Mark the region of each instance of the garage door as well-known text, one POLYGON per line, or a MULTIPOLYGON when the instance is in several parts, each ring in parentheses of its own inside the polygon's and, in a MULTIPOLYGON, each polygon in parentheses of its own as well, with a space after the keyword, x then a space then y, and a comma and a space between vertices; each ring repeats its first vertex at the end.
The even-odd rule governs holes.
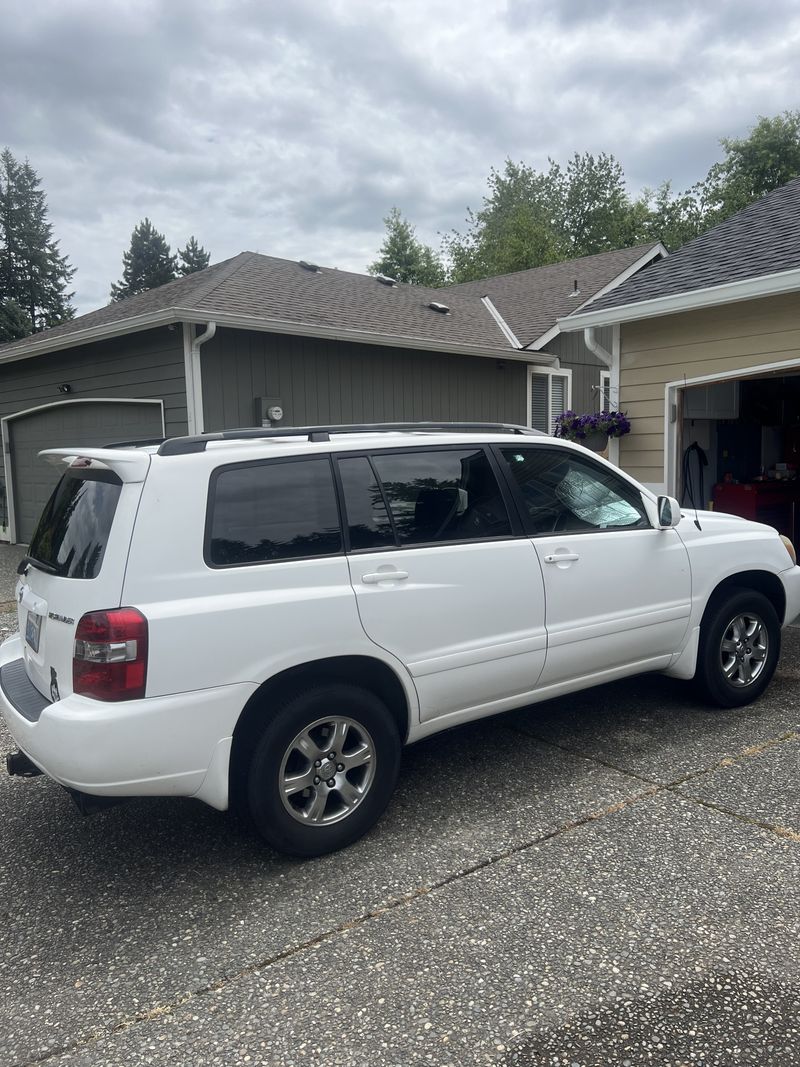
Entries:
POLYGON ((38 451, 47 448, 81 446, 102 446, 110 443, 158 438, 162 436, 162 406, 159 402, 69 401, 10 419, 8 427, 16 523, 16 540, 28 544, 42 509, 60 475, 59 470, 38 457, 38 451))

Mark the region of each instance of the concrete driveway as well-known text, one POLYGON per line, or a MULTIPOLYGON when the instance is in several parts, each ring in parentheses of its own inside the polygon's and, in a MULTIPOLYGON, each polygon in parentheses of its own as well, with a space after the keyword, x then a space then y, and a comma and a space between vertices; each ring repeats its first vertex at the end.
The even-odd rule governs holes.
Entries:
POLYGON ((0 779, 0 898, 3 916, 0 962, 0 1061, 5 1065, 242 1064, 404 1067, 409 1064, 604 1065, 752 1064, 789 1067, 800 1050, 800 728, 800 633, 788 630, 778 676, 756 707, 723 713, 698 705, 687 686, 658 677, 633 679, 450 732, 406 750, 400 788, 384 820, 370 836, 346 852, 303 864, 274 856, 229 818, 191 801, 137 801, 82 820, 65 793, 48 780, 0 779))

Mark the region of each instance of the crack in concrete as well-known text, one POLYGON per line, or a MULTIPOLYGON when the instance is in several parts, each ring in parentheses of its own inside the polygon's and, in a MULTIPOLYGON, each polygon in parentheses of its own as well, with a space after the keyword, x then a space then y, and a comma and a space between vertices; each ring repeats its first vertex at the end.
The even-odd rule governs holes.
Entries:
POLYGON ((494 854, 466 868, 452 873, 428 886, 421 886, 359 916, 294 946, 290 946, 257 963, 215 980, 197 989, 178 996, 173 1000, 136 1013, 111 1027, 90 1032, 86 1037, 47 1051, 41 1055, 16 1063, 13 1067, 31 1067, 92 1046, 100 1041, 125 1032, 142 1023, 170 1016, 190 1001, 215 993, 240 980, 255 975, 274 965, 360 927, 375 919, 409 905, 418 900, 532 848, 615 814, 641 801, 649 799, 665 790, 664 786, 654 783, 650 788, 606 807, 582 816, 536 836, 532 839, 494 854))

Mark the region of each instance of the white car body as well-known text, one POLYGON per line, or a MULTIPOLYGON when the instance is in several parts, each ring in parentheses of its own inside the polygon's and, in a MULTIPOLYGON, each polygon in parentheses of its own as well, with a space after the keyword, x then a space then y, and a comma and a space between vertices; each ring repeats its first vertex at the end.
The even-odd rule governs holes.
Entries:
POLYGON ((221 466, 288 457, 491 445, 559 448, 586 457, 583 447, 545 437, 512 437, 500 431, 431 433, 367 433, 314 441, 302 437, 211 442, 202 452, 166 456, 146 449, 80 451, 83 461, 113 470, 123 482, 100 573, 93 579, 59 577, 30 566, 17 585, 20 632, 0 646, 0 669, 16 664, 45 703, 38 714, 22 714, 2 684, 0 709, 20 750, 52 779, 74 790, 100 796, 191 795, 221 810, 229 805, 231 741, 248 700, 285 671, 302 671, 350 656, 354 672, 368 662, 392 673, 406 706, 405 739, 408 743, 457 724, 641 672, 662 671, 688 680, 695 672, 701 618, 712 594, 724 581, 752 572, 780 591, 782 625, 800 613, 800 573, 774 529, 713 512, 685 513, 676 527, 659 528, 656 496, 601 458, 591 458, 639 493, 651 528, 570 534, 526 535, 416 547, 396 547, 242 566, 210 567, 203 557, 211 474, 221 466), (132 606, 144 615, 150 632, 145 697, 110 703, 72 692, 72 671, 76 626, 85 612, 132 606), (43 619, 38 652, 25 639, 29 612, 43 619))

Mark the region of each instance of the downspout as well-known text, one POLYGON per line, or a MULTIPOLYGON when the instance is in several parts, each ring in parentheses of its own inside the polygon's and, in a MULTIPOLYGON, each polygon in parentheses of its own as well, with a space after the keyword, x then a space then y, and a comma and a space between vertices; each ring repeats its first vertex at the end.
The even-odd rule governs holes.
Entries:
MULTIPOLYGON (((613 354, 608 352, 596 338, 595 327, 584 327, 584 342, 586 346, 610 371, 609 406, 610 410, 617 410, 619 401, 619 384, 620 372, 619 349, 619 326, 614 328, 614 337, 613 354)), ((610 438, 609 443, 609 460, 619 467, 619 438, 610 438)))
POLYGON ((186 387, 188 432, 190 435, 204 432, 202 381, 200 350, 201 346, 214 337, 216 332, 216 322, 209 321, 204 332, 198 336, 194 337, 194 325, 190 323, 183 323, 184 358, 186 387))

